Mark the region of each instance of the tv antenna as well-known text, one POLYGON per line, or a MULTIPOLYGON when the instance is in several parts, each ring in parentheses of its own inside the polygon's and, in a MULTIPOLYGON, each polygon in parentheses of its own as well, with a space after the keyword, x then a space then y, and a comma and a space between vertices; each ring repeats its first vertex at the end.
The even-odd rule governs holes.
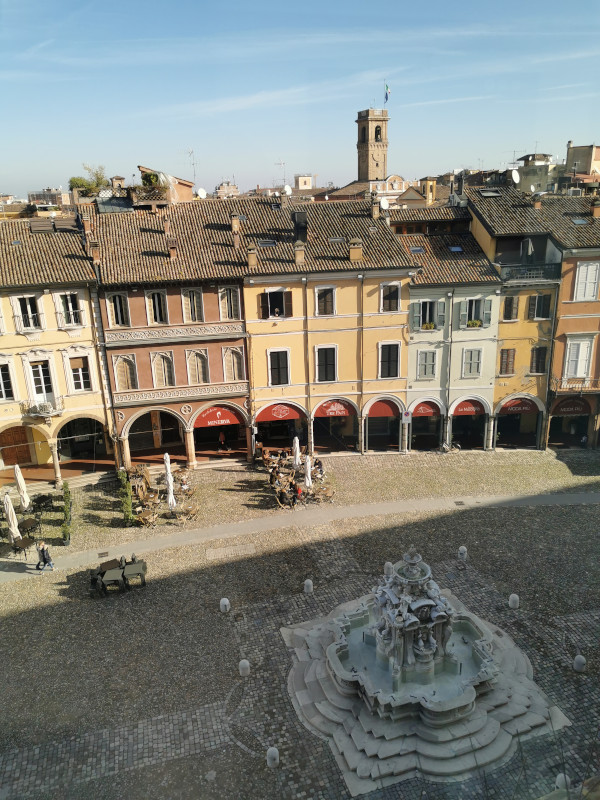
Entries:
POLYGON ((286 162, 281 161, 279 162, 275 162, 275 165, 281 167, 283 170, 283 184, 286 184, 286 171, 285 173, 286 162))
POLYGON ((193 177, 194 185, 196 182, 196 164, 194 156, 194 152, 191 148, 187 151, 190 159, 190 161, 193 171, 193 177))

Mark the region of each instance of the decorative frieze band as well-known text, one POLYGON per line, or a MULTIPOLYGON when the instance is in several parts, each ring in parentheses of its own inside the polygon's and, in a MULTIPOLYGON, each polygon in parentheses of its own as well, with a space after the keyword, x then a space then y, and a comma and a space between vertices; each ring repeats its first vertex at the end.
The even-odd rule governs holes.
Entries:
POLYGON ((210 396, 227 396, 248 393, 248 382, 238 382, 240 383, 216 384, 193 387, 167 388, 114 393, 114 405, 121 405, 152 401, 170 401, 184 398, 188 400, 210 396))
POLYGON ((142 341, 153 341, 158 339, 179 338, 191 338, 222 335, 227 334, 244 334, 244 324, 240 323, 234 323, 181 327, 129 329, 106 331, 105 336, 106 343, 142 341))

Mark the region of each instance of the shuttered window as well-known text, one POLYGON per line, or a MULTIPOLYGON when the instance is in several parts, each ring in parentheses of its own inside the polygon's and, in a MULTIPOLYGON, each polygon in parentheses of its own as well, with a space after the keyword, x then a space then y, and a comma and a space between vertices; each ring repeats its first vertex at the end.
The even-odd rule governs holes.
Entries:
POLYGON ((530 369, 530 373, 535 374, 544 374, 546 369, 547 347, 533 347, 531 351, 530 369))
POLYGON ((167 313, 166 294, 161 291, 154 291, 147 294, 148 316, 150 324, 167 324, 167 313))
POLYGON ((82 321, 82 317, 79 305, 78 295, 74 293, 61 295, 64 321, 64 325, 80 325, 82 321))
POLYGON ((500 375, 510 375, 514 374, 515 358, 515 354, 516 350, 513 348, 508 349, 502 349, 500 353, 500 375))
POLYGON ((531 295, 529 299, 528 313, 528 317, 530 320, 535 319, 550 319, 550 308, 551 294, 546 294, 544 295, 531 295))
POLYGON ((157 353, 152 355, 152 359, 154 375, 154 384, 156 388, 161 388, 170 387, 175 385, 173 362, 171 354, 157 353))
POLYGON ((580 377, 585 378, 589 377, 590 366, 591 348, 592 342, 588 339, 583 339, 579 340, 569 340, 567 345, 566 366, 566 378, 580 377))
POLYGON ((503 320, 506 321, 514 320, 518 319, 518 315, 519 297, 513 296, 508 296, 504 299, 503 320))
POLYGON ((321 288, 317 290, 317 313, 319 316, 330 315, 334 314, 334 288, 321 288))
POLYGON ((400 351, 399 344, 393 343, 389 344, 380 344, 380 378, 397 378, 399 375, 399 353, 400 351))
POLYGON ((87 357, 70 358, 70 366, 72 373, 73 385, 75 391, 91 391, 91 383, 88 359, 87 357))
POLYGON ((436 364, 436 351, 419 351, 418 355, 417 374, 418 379, 431 379, 435 378, 436 364))
POLYGON ((114 326, 129 326, 129 317, 127 296, 122 294, 117 294, 109 296, 108 303, 110 311, 110 323, 114 326))
POLYGON ((224 355, 224 377, 225 381, 232 381, 243 380, 244 376, 243 361, 242 354, 240 350, 236 348, 225 348, 224 355))
POLYGON ((332 382, 336 380, 336 351, 334 347, 319 347, 317 350, 317 382, 332 382))
POLYGON ((184 322, 203 322, 203 311, 202 294, 201 290, 193 289, 183 291, 184 322))
POLYGON ((481 349, 463 349, 463 377, 478 377, 481 373, 481 349))
POLYGON ((382 300, 381 302, 382 306, 381 310, 384 312, 395 312, 399 310, 399 285, 382 285, 382 300))
POLYGON ((209 382, 208 359, 207 351, 203 350, 198 351, 193 351, 188 353, 188 366, 189 380, 191 385, 204 384, 209 382))
POLYGON ((116 377, 117 391, 121 391, 134 390, 138 388, 137 373, 135 362, 133 358, 124 356, 118 358, 116 365, 116 377))
POLYGON ((269 353, 269 377, 271 386, 284 385, 289 385, 289 374, 288 351, 273 351, 269 353))
POLYGON ((590 263, 579 263, 577 267, 575 295, 574 299, 578 301, 591 300, 598 300, 598 288, 600 263, 596 262, 590 263))
POLYGON ((219 300, 221 319, 226 320, 236 320, 240 318, 239 295, 238 287, 219 287, 219 300))
POLYGON ((261 319, 267 319, 271 317, 292 317, 292 293, 289 291, 277 290, 262 293, 259 297, 259 315, 261 319))

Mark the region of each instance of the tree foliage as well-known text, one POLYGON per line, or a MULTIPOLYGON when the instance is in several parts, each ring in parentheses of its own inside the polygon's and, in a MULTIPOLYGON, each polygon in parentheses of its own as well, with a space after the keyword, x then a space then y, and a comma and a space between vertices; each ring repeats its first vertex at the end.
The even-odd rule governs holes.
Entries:
POLYGON ((93 165, 83 164, 83 168, 87 173, 89 177, 73 176, 69 179, 69 190, 80 189, 92 192, 97 191, 102 188, 111 185, 105 174, 105 167, 102 165, 95 166, 93 165))

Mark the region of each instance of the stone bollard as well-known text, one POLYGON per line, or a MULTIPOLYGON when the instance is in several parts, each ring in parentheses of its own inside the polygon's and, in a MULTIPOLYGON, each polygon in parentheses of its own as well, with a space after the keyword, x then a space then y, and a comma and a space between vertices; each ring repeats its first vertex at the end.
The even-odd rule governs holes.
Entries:
POLYGON ((460 546, 458 550, 458 559, 462 561, 467 561, 467 548, 464 546, 460 546))
POLYGON ((267 766, 270 768, 276 768, 279 764, 279 750, 275 747, 269 747, 266 754, 267 766))
POLYGON ((389 562, 385 562, 384 567, 384 576, 387 577, 392 577, 393 575, 393 566, 392 562, 387 561, 389 562))
POLYGON ((308 579, 306 579, 304 583, 304 593, 307 594, 312 594, 313 592, 313 584, 312 580, 308 579))
POLYGON ((569 777, 564 773, 558 773, 555 780, 555 789, 569 789, 571 785, 571 781, 569 777))
POLYGON ((575 672, 581 673, 585 671, 586 667, 586 660, 584 656, 580 654, 577 654, 574 659, 573 664, 573 668, 575 672))
POLYGON ((250 674, 250 664, 248 660, 242 659, 239 663, 239 673, 241 677, 248 677, 250 674))
POLYGON ((223 613, 228 613, 230 610, 230 601, 226 598, 222 598, 220 601, 220 611, 223 613))
POLYGON ((509 596, 508 605, 509 603, 509 608, 515 610, 519 608, 520 600, 518 595, 513 593, 509 596))

